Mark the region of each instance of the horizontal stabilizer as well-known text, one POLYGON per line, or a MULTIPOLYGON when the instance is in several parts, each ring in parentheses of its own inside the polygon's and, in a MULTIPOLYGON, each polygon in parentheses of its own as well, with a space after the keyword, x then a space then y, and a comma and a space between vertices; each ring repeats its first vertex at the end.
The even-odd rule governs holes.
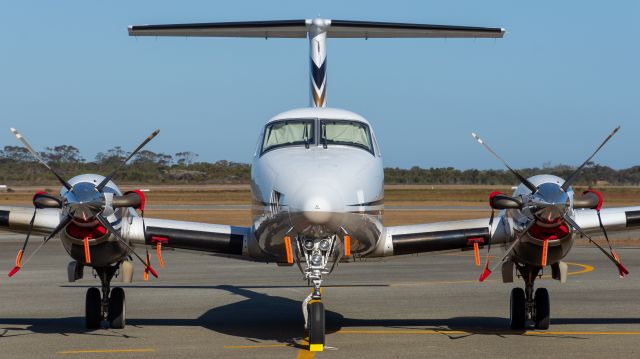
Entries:
MULTIPOLYGON (((131 25, 128 30, 130 36, 178 36, 211 37, 247 37, 270 38, 305 38, 313 20, 286 20, 264 21, 205 23, 146 25, 131 25)), ((332 38, 469 38, 502 38, 505 32, 503 28, 494 28, 459 26, 361 21, 341 20, 327 20, 327 37, 332 38)))
POLYGON ((152 25, 135 25, 129 26, 128 31, 130 36, 178 36, 201 37, 238 37, 279 38, 306 38, 307 34, 307 24, 305 19, 300 20, 288 20, 236 22, 206 23, 174 24, 152 25))
POLYGON ((374 22, 342 20, 332 20, 331 25, 327 32, 327 37, 338 38, 502 38, 505 32, 503 28, 493 28, 443 25, 418 24, 404 23, 374 22))

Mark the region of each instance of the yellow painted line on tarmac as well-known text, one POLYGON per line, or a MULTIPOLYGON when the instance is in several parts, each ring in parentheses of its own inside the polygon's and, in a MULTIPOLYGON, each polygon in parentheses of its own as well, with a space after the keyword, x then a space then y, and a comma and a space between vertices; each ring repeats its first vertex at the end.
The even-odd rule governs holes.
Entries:
POLYGON ((589 265, 577 263, 569 262, 565 262, 569 265, 578 266, 583 268, 582 270, 574 272, 569 272, 566 274, 571 275, 577 275, 586 273, 590 272, 594 270, 594 267, 589 265))
MULTIPOLYGON (((310 351, 306 349, 299 349, 297 354, 296 359, 313 359, 315 356, 315 352, 310 351)), ((308 342, 305 341, 306 345, 308 346, 308 342)))
POLYGON ((280 344, 266 344, 246 345, 225 346, 223 347, 226 349, 256 349, 271 348, 286 347, 291 345, 282 343, 280 344))
POLYGON ((140 348, 138 349, 96 349, 78 350, 74 350, 62 351, 56 353, 59 355, 71 355, 78 354, 101 353, 138 353, 155 352, 155 348, 140 348))
POLYGON ((500 335, 544 336, 561 335, 589 335, 593 336, 614 335, 636 335, 640 336, 640 331, 554 331, 527 331, 523 332, 504 330, 495 331, 487 330, 470 331, 448 330, 433 330, 429 329, 421 330, 359 330, 343 329, 336 332, 336 334, 387 335, 436 335, 440 334, 449 335, 465 335, 469 334, 500 335))

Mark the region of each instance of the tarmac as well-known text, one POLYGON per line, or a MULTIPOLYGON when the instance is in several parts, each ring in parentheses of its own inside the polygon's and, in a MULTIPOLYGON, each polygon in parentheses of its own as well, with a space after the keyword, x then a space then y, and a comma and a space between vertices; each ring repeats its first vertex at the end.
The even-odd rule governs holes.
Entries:
MULTIPOLYGON (((536 284, 550 289, 552 318, 550 330, 512 331, 508 329, 509 295, 510 289, 523 283, 503 284, 497 272, 484 283, 477 282, 480 271, 469 252, 451 252, 343 263, 326 279, 323 300, 326 309, 327 333, 325 352, 309 353, 303 339, 301 302, 310 291, 297 268, 242 261, 198 253, 164 250, 165 268, 159 270, 160 278, 142 281, 142 266, 136 265, 135 283, 123 285, 116 278, 114 285, 125 287, 127 298, 127 328, 119 330, 84 328, 84 303, 87 287, 100 285, 87 268, 84 279, 74 283, 67 283, 66 266, 70 259, 58 241, 51 241, 11 279, 4 275, 0 279, 0 358, 254 358, 388 358, 525 357, 568 358, 637 357, 640 353, 640 249, 629 248, 617 250, 632 274, 621 280, 612 264, 594 248, 575 247, 568 257, 570 276, 566 285, 543 277, 536 284)), ((0 268, 11 270, 23 236, 0 234, 0 268)), ((35 239, 29 249, 35 248, 41 239, 35 239)))

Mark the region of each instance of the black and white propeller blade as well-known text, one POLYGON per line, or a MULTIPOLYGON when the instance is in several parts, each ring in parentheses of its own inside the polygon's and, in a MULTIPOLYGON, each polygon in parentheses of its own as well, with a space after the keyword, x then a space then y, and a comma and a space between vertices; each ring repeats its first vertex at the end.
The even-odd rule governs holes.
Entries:
POLYGON ((617 268, 621 277, 623 277, 629 273, 626 267, 622 264, 620 260, 615 253, 609 253, 589 236, 570 216, 565 214, 563 218, 567 224, 576 229, 579 233, 585 237, 593 244, 604 254, 612 261, 617 268))
POLYGON ((122 244, 135 256, 142 262, 145 267, 153 276, 157 278, 158 276, 157 272, 141 257, 140 257, 120 234, 109 222, 104 216, 98 214, 96 217, 101 224, 112 234, 116 237, 118 241, 122 244))
POLYGON ((54 174, 54 175, 67 190, 71 190, 72 186, 64 179, 52 168, 48 165, 40 155, 33 149, 22 135, 22 134, 18 132, 15 128, 10 128, 11 131, 15 136, 32 155, 51 172, 54 174))
POLYGON ((472 137, 487 150, 495 157, 500 161, 501 161, 506 168, 517 177, 519 181, 523 184, 533 193, 537 192, 537 187, 534 185, 519 173, 511 167, 509 165, 505 160, 500 157, 497 153, 493 151, 489 145, 484 142, 476 133, 472 133, 472 137))
POLYGON ((502 264, 506 258, 510 255, 513 250, 520 241, 522 237, 531 227, 536 221, 530 221, 524 229, 523 231, 519 233, 517 237, 506 251, 500 260, 489 270, 489 261, 490 257, 488 255, 486 260, 484 269, 479 278, 479 281, 482 282, 488 278, 490 274, 496 270, 498 266, 502 264))
POLYGON ((96 187, 97 191, 101 191, 106 185, 115 175, 118 171, 122 169, 130 159, 134 156, 149 142, 160 132, 160 129, 157 129, 147 137, 123 162, 99 183, 96 187))
POLYGON ((604 140, 597 149, 593 152, 591 156, 586 160, 572 173, 568 177, 561 187, 565 191, 569 188, 576 178, 579 173, 600 150, 619 130, 621 126, 617 126, 604 140))
MULTIPOLYGON (((23 254, 29 239, 30 233, 33 226, 33 222, 31 222, 28 234, 22 249, 16 259, 16 265, 9 273, 9 277, 12 277, 15 273, 19 271, 22 266, 27 264, 32 257, 51 239, 54 237, 64 228, 71 222, 71 217, 67 215, 61 221, 58 225, 44 240, 33 252, 25 261, 24 264, 20 263, 23 254)), ((33 218, 35 220, 35 212, 33 218)))

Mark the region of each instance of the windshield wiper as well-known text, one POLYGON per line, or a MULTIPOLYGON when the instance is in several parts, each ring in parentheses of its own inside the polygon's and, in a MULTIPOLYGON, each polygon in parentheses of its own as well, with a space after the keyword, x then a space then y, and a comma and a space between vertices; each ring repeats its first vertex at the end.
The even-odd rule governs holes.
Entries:
POLYGON ((322 136, 323 148, 326 149, 327 149, 327 145, 326 130, 326 124, 323 123, 322 126, 322 136))
POLYGON ((305 148, 308 149, 309 149, 309 143, 308 128, 307 124, 304 124, 303 141, 304 139, 305 144, 305 148))

